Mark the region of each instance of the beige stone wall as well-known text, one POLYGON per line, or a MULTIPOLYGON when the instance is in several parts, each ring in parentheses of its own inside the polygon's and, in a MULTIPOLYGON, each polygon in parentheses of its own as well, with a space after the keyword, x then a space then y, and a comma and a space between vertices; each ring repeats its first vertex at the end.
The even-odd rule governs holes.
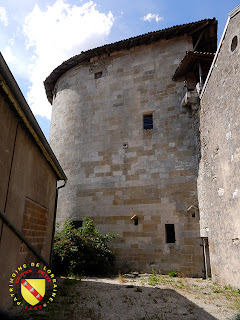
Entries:
POLYGON ((201 146, 202 156, 200 164, 198 183, 198 188, 201 223, 201 235, 209 239, 210 259, 213 279, 223 284, 239 288, 240 286, 240 276, 239 272, 240 258, 239 252, 240 246, 240 229, 239 210, 240 206, 239 163, 239 141, 240 123, 239 76, 240 72, 239 65, 239 59, 240 49, 239 45, 240 15, 239 13, 231 19, 211 76, 201 101, 200 125, 201 129, 201 146), (231 50, 232 39, 236 36, 238 37, 238 45, 234 51, 231 50))
POLYGON ((172 77, 180 61, 188 50, 192 49, 191 37, 182 36, 169 40, 160 40, 159 42, 113 53, 108 56, 97 57, 73 68, 64 74, 56 83, 50 137, 50 143, 68 177, 68 182, 64 190, 60 190, 58 209, 58 222, 63 223, 66 219, 79 220, 90 216, 102 232, 112 232, 120 234, 112 246, 117 254, 117 268, 124 270, 129 269, 149 272, 153 268, 166 272, 173 268, 189 276, 202 276, 203 262, 202 246, 200 246, 199 223, 198 217, 192 217, 187 211, 188 206, 197 204, 196 178, 197 174, 196 153, 196 141, 191 119, 180 113, 180 104, 183 82, 172 82, 172 77), (166 243, 165 224, 175 224, 176 243, 166 243), (153 113, 154 129, 147 131, 143 129, 143 114, 153 113), (139 224, 135 226, 131 217, 136 214, 139 218, 139 224), (96 72, 102 72, 102 77, 98 79, 93 78, 96 72))

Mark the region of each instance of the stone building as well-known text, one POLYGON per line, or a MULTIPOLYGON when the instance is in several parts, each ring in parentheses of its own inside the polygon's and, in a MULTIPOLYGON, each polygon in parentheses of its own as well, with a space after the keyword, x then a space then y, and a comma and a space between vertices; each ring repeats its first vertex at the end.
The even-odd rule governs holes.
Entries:
POLYGON ((239 154, 240 150, 239 141, 240 124, 239 120, 240 116, 239 76, 240 72, 239 60, 240 52, 239 43, 240 31, 240 5, 229 14, 229 18, 205 86, 201 98, 200 126, 201 138, 201 151, 202 155, 199 170, 198 187, 201 235, 209 245, 209 256, 211 263, 211 270, 214 281, 240 288, 240 275, 239 271, 240 261, 240 227, 239 212, 240 206, 239 163, 239 154))
POLYGON ((0 170, 0 264, 0 281, 1 285, 0 300, 0 307, 12 304, 13 298, 10 297, 9 288, 9 280, 14 270, 25 263, 40 262, 46 265, 50 263, 51 252, 55 218, 57 180, 67 180, 65 175, 43 134, 8 67, 0 53, 0 170))
POLYGON ((200 21, 153 32, 83 52, 65 62, 53 71, 45 82, 47 96, 53 107, 50 137, 50 143, 68 177, 68 184, 59 195, 58 212, 58 220, 61 224, 68 219, 73 220, 76 226, 80 226, 84 217, 91 217, 102 232, 113 232, 119 234, 113 245, 117 258, 116 264, 119 270, 130 270, 149 271, 153 268, 165 273, 174 268, 188 276, 203 276, 204 268, 203 249, 200 236, 197 189, 198 151, 198 124, 194 106, 189 101, 198 102, 196 87, 201 90, 216 49, 217 22, 214 18, 200 21))

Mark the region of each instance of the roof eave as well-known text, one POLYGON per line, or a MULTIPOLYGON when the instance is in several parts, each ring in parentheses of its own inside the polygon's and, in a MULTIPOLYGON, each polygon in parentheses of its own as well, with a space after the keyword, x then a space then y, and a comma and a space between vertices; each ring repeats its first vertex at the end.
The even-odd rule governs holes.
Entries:
POLYGON ((173 76, 172 80, 175 81, 182 77, 188 72, 187 68, 189 64, 189 62, 194 60, 205 61, 212 61, 214 58, 214 53, 210 53, 206 52, 207 53, 201 52, 199 52, 187 51, 186 54, 180 63, 173 76))
POLYGON ((40 148, 43 154, 55 172, 59 180, 67 180, 67 178, 57 159, 45 137, 31 110, 28 105, 18 85, 6 63, 1 53, 0 54, 0 73, 4 81, 1 82, 1 86, 7 95, 14 106, 17 112, 22 119, 30 133, 40 148))
POLYGON ((195 32, 204 27, 206 27, 206 23, 209 24, 217 23, 216 18, 206 19, 186 24, 174 26, 170 28, 160 30, 152 32, 138 36, 123 40, 117 42, 92 49, 91 49, 73 57, 64 62, 59 66, 48 76, 44 82, 45 89, 48 100, 52 105, 53 97, 53 93, 54 87, 57 81, 62 75, 73 67, 84 61, 88 60, 97 55, 107 54, 124 49, 129 49, 132 47, 150 43, 162 39, 169 39, 173 37, 195 32))

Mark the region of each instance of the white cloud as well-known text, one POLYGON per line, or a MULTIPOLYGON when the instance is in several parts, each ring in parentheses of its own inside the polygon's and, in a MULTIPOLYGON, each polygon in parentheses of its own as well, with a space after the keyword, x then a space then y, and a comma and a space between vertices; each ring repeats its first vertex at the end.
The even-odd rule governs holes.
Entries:
POLYGON ((3 51, 2 53, 7 63, 10 64, 16 61, 16 57, 13 55, 12 50, 10 46, 7 46, 3 51))
POLYGON ((64 2, 64 0, 57 0, 53 6, 48 6, 46 11, 41 11, 37 4, 31 13, 26 17, 24 27, 24 32, 27 40, 26 45, 29 50, 33 50, 32 61, 30 66, 31 70, 31 86, 27 96, 28 101, 34 114, 44 116, 50 119, 51 115, 51 107, 47 101, 43 83, 45 79, 51 72, 51 71, 65 60, 88 49, 104 44, 113 24, 114 19, 112 13, 105 14, 98 11, 92 0, 80 6, 72 6, 64 2))
POLYGON ((22 51, 20 47, 16 46, 15 46, 13 41, 8 41, 8 44, 4 46, 4 44, 1 52, 9 67, 17 81, 22 81, 26 84, 29 80, 30 76, 31 76, 29 71, 28 68, 29 57, 27 56, 26 55, 24 51, 22 51))
POLYGON ((6 28, 7 25, 8 27, 8 20, 6 12, 6 9, 4 7, 0 7, 0 20, 6 28))
POLYGON ((8 40, 8 44, 11 46, 14 46, 14 42, 15 44, 14 38, 12 38, 8 40))
POLYGON ((152 20, 156 20, 154 21, 158 22, 163 20, 163 17, 162 17, 157 14, 148 13, 147 15, 140 19, 144 20, 142 21, 147 21, 151 22, 152 20))

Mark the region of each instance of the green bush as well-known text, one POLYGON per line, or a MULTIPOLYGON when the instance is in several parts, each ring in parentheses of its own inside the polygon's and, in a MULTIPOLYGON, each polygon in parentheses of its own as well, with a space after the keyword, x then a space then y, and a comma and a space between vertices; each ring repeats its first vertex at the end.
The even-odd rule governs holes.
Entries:
POLYGON ((107 246, 108 242, 114 239, 116 235, 109 233, 102 236, 99 231, 95 228, 92 219, 86 218, 82 227, 75 229, 70 220, 65 222, 62 230, 57 230, 54 240, 53 257, 53 264, 57 272, 62 275, 77 274, 82 275, 95 274, 103 274, 108 273, 113 265, 115 258, 113 251, 109 250, 107 246))

